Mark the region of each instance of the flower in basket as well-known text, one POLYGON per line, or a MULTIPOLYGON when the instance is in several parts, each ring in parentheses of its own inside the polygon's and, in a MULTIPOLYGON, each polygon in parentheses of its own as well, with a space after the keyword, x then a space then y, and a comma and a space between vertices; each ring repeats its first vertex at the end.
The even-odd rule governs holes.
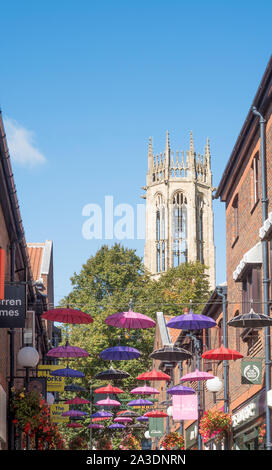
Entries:
POLYGON ((215 439, 216 442, 221 442, 224 438, 231 430, 232 422, 231 416, 229 413, 225 413, 217 410, 213 411, 208 409, 204 414, 200 421, 199 432, 202 436, 204 443, 211 439, 215 439))
POLYGON ((36 391, 31 391, 27 392, 23 389, 24 390, 14 391, 11 401, 11 410, 14 417, 13 422, 15 424, 23 431, 28 434, 30 433, 31 429, 33 429, 39 425, 39 419, 42 408, 40 394, 36 391))
POLYGON ((258 432, 258 440, 259 444, 262 444, 264 442, 264 438, 266 434, 266 425, 265 423, 260 426, 259 425, 258 432))
POLYGON ((131 433, 126 436, 125 437, 120 444, 120 450, 139 450, 141 449, 141 445, 139 441, 137 440, 135 436, 134 437, 131 433))
POLYGON ((179 449, 183 450, 184 448, 184 439, 183 437, 180 433, 176 432, 169 432, 171 433, 167 434, 161 443, 162 446, 164 450, 168 450, 179 449))

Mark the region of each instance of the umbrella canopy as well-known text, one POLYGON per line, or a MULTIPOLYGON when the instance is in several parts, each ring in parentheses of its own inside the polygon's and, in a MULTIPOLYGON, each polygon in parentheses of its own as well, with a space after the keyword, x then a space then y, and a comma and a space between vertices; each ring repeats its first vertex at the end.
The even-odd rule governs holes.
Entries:
POLYGON ((104 371, 100 372, 94 376, 95 379, 102 380, 122 380, 127 378, 130 377, 130 374, 124 371, 115 369, 111 367, 109 370, 104 371))
POLYGON ((67 416, 74 417, 87 415, 87 413, 79 410, 75 410, 71 409, 73 410, 69 410, 63 413, 62 412, 62 416, 67 416))
POLYGON ((180 378, 181 382, 186 381, 202 381, 214 378, 215 377, 211 374, 203 371, 199 371, 197 368, 194 372, 190 373, 187 374, 180 378))
POLYGON ((90 402, 91 401, 78 397, 74 397, 76 398, 66 400, 64 403, 67 404, 73 404, 77 405, 84 404, 89 404, 90 402))
POLYGON ((145 422, 149 421, 149 418, 146 416, 141 416, 136 418, 137 421, 141 421, 145 422))
POLYGON ((234 360, 245 357, 240 353, 240 352, 226 348, 223 345, 219 348, 204 352, 206 353, 201 354, 203 359, 220 360, 234 360))
POLYGON ((179 316, 172 318, 166 325, 167 327, 172 328, 190 330, 194 330, 210 328, 216 326, 216 321, 209 317, 199 314, 194 314, 191 309, 188 314, 183 314, 179 316))
POLYGON ((192 354, 184 349, 170 345, 168 346, 164 346, 163 348, 155 350, 151 353, 149 357, 154 358, 152 359, 163 361, 178 362, 182 360, 185 360, 193 356, 192 355, 192 354))
POLYGON ((195 390, 192 389, 188 387, 186 387, 182 385, 176 385, 167 390, 167 394, 168 393, 171 395, 186 395, 195 394, 195 390))
POLYGON ((77 324, 84 324, 91 323, 93 322, 93 318, 89 315, 79 310, 68 308, 55 308, 57 309, 52 309, 47 311, 41 315, 41 318, 47 320, 54 321, 62 323, 77 324))
POLYGON ((85 375, 84 373, 73 369, 71 369, 67 366, 66 368, 62 369, 57 369, 53 371, 50 371, 50 375, 65 377, 84 377, 85 375))
POLYGON ((129 392, 132 394, 147 395, 159 394, 160 393, 156 388, 150 387, 145 385, 145 386, 135 388, 129 392))
POLYGON ((134 411, 130 410, 124 410, 126 411, 121 411, 117 413, 118 416, 129 417, 137 417, 140 415, 134 411))
POLYGON ((272 326, 272 318, 264 314, 257 313, 251 308, 250 312, 245 314, 239 315, 230 320, 228 323, 229 326, 245 328, 256 328, 267 327, 272 326))
POLYGON ((148 380, 152 381, 157 380, 165 380, 170 381, 171 379, 172 378, 168 375, 162 372, 159 372, 154 369, 150 372, 146 372, 141 374, 136 378, 139 380, 148 380))
POLYGON ((156 418, 164 417, 168 417, 167 413, 157 410, 153 410, 155 411, 151 411, 144 414, 145 417, 156 418))
POLYGON ((113 413, 112 413, 108 411, 100 410, 102 411, 99 411, 91 415, 92 418, 109 418, 113 417, 113 413))
POLYGON ((84 392, 88 392, 88 390, 81 386, 76 384, 69 384, 71 385, 66 385, 64 388, 65 391, 75 392, 80 391, 84 392))
POLYGON ((133 428, 139 428, 146 429, 146 426, 140 423, 137 423, 133 424, 128 425, 127 429, 128 427, 128 429, 133 428))
POLYGON ((138 358, 141 354, 137 349, 131 347, 125 346, 115 346, 117 347, 112 347, 106 349, 100 353, 100 358, 104 360, 127 360, 134 359, 138 358))
POLYGON ((105 428, 104 427, 104 426, 100 424, 94 424, 92 423, 88 425, 88 428, 99 429, 105 428))
POLYGON ((70 423, 67 423, 67 427, 74 428, 82 428, 83 426, 82 424, 74 422, 70 423))
POLYGON ((98 394, 119 394, 124 393, 124 391, 117 387, 114 387, 110 384, 107 385, 107 386, 96 389, 94 392, 98 394))
POLYGON ((71 346, 67 341, 66 345, 51 349, 46 355, 50 357, 67 358, 85 357, 89 356, 89 353, 83 349, 75 346, 71 346))
POLYGON ((96 402, 96 405, 101 406, 119 406, 122 404, 119 401, 110 399, 110 397, 105 398, 107 399, 101 400, 96 402))
POLYGON ((117 424, 112 424, 108 427, 111 429, 121 429, 125 428, 125 425, 124 425, 120 423, 115 423, 117 424))
POLYGON ((114 422, 126 423, 133 422, 133 419, 129 417, 125 417, 119 416, 121 417, 116 417, 114 420, 114 422))
POLYGON ((128 406, 148 406, 152 405, 153 407, 153 402, 149 400, 145 399, 136 399, 138 400, 133 400, 127 403, 128 406))
POLYGON ((140 313, 133 312, 131 309, 127 312, 120 312, 113 315, 107 317, 105 321, 108 325, 120 328, 133 329, 141 329, 150 328, 156 326, 156 322, 149 317, 140 313))

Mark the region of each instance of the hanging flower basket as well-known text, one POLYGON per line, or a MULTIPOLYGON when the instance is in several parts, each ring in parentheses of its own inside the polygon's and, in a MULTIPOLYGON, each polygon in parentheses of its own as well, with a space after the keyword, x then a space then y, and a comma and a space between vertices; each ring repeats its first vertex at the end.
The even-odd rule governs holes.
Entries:
POLYGON ((263 424, 262 425, 258 427, 258 443, 263 445, 264 441, 266 434, 266 425, 265 423, 263 424))
POLYGON ((184 439, 182 435, 177 432, 170 432, 163 440, 161 444, 163 448, 163 450, 170 450, 179 449, 184 450, 184 439))
POLYGON ((111 440, 110 440, 106 437, 101 437, 96 443, 96 449, 99 450, 112 450, 112 447, 111 440))
POLYGON ((141 445, 139 441, 137 440, 135 436, 134 436, 130 433, 124 438, 120 444, 120 450, 141 450, 141 445))
POLYGON ((208 410, 204 414, 200 421, 199 432, 201 435, 204 442, 206 442, 211 439, 214 439, 217 443, 221 442, 230 431, 231 431, 232 423, 231 415, 229 413, 225 413, 221 411, 215 411, 208 410))

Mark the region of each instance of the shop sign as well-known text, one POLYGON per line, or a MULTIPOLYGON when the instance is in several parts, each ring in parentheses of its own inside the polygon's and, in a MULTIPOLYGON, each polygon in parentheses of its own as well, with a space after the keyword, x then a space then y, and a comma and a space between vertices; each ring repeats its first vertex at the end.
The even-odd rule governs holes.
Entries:
POLYGON ((232 415, 232 422, 233 428, 243 424, 256 416, 257 408, 256 404, 255 402, 251 402, 236 413, 232 415))
POLYGON ((253 361, 243 360, 241 363, 241 383, 244 384, 261 384, 262 382, 262 360, 257 360, 253 361))
POLYGON ((164 435, 164 418, 149 418, 149 433, 151 437, 160 437, 164 435))
POLYGON ((62 416, 63 413, 67 411, 69 411, 69 405, 67 404, 62 404, 64 405, 58 404, 53 404, 51 405, 50 406, 50 418, 51 422, 56 423, 68 423, 69 421, 69 416, 62 416))
POLYGON ((197 423, 193 423, 192 425, 187 428, 185 432, 186 442, 186 448, 188 448, 196 444, 197 443, 198 431, 198 427, 197 423))
POLYGON ((39 365, 38 368, 38 377, 46 377, 47 381, 47 392, 64 392, 65 378, 63 377, 50 375, 50 371, 56 370, 62 368, 58 365, 39 365))
POLYGON ((26 284, 5 284, 5 298, 0 300, 0 328, 25 328, 26 306, 26 284))

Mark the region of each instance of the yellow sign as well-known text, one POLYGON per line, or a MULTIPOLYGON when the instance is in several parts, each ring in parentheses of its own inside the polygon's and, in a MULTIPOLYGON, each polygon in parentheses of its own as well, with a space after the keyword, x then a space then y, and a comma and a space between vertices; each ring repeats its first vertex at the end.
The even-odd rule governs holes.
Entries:
POLYGON ((60 392, 64 391, 64 387, 65 381, 64 377, 62 377, 50 375, 50 371, 56 370, 61 368, 61 366, 57 365, 39 365, 38 368, 38 377, 46 377, 47 379, 47 391, 50 392, 60 392))
POLYGON ((69 422, 69 417, 67 416, 62 416, 62 412, 63 413, 69 410, 69 405, 67 404, 52 404, 50 407, 50 418, 51 422, 56 423, 65 423, 69 422))

